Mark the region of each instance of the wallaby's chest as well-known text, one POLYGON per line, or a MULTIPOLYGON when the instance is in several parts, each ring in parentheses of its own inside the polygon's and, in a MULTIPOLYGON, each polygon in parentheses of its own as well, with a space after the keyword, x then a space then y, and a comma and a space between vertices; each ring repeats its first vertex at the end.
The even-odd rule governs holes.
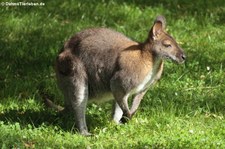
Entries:
POLYGON ((149 72, 147 74, 137 87, 136 87, 134 92, 136 92, 137 93, 142 91, 146 89, 152 85, 158 80, 160 79, 162 72, 163 68, 163 64, 162 61, 157 61, 151 70, 149 70, 149 72))

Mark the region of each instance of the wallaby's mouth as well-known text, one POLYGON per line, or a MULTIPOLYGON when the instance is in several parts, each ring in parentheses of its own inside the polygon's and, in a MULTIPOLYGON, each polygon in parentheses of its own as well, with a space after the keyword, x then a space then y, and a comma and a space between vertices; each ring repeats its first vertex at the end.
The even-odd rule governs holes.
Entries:
POLYGON ((183 54, 182 54, 178 56, 172 55, 163 55, 163 58, 166 59, 172 60, 172 61, 176 63, 181 64, 185 62, 186 56, 183 54))

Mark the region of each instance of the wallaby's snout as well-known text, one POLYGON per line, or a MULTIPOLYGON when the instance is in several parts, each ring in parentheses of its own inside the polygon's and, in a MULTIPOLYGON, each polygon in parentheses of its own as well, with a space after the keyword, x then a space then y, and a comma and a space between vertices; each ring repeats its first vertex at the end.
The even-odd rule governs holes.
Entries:
POLYGON ((182 48, 181 48, 177 45, 178 46, 174 46, 176 47, 170 51, 168 49, 167 53, 168 51, 167 55, 168 53, 168 58, 177 63, 180 64, 184 63, 186 59, 186 56, 182 48))
POLYGON ((185 61, 186 57, 183 51, 183 50, 178 44, 175 39, 166 32, 166 21, 164 17, 162 16, 158 16, 155 21, 153 26, 150 32, 149 37, 150 42, 153 44, 153 49, 152 49, 156 54, 157 55, 162 58, 170 59, 178 63, 182 63, 185 61))
POLYGON ((177 56, 176 54, 177 60, 175 60, 179 63, 184 63, 186 59, 186 55, 184 53, 182 49, 177 53, 177 56))

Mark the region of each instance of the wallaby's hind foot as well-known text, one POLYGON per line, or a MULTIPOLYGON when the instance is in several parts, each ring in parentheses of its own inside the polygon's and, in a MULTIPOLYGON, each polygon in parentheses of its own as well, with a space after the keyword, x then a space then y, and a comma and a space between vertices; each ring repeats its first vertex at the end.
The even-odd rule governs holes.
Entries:
POLYGON ((84 136, 89 137, 94 136, 91 132, 90 134, 87 130, 83 130, 85 131, 79 132, 79 133, 84 136))

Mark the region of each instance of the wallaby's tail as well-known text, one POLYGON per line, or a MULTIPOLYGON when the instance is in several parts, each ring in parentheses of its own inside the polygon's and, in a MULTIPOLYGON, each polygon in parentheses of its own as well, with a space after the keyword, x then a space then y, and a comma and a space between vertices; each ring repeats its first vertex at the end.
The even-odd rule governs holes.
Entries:
POLYGON ((50 100, 51 99, 45 98, 44 101, 45 105, 50 108, 52 108, 59 112, 64 110, 64 107, 63 107, 59 105, 57 105, 50 100))
POLYGON ((59 112, 64 110, 64 107, 60 106, 61 105, 56 105, 56 104, 51 101, 53 100, 50 100, 50 95, 46 94, 43 90, 39 89, 39 93, 46 107, 55 109, 55 110, 59 112))

